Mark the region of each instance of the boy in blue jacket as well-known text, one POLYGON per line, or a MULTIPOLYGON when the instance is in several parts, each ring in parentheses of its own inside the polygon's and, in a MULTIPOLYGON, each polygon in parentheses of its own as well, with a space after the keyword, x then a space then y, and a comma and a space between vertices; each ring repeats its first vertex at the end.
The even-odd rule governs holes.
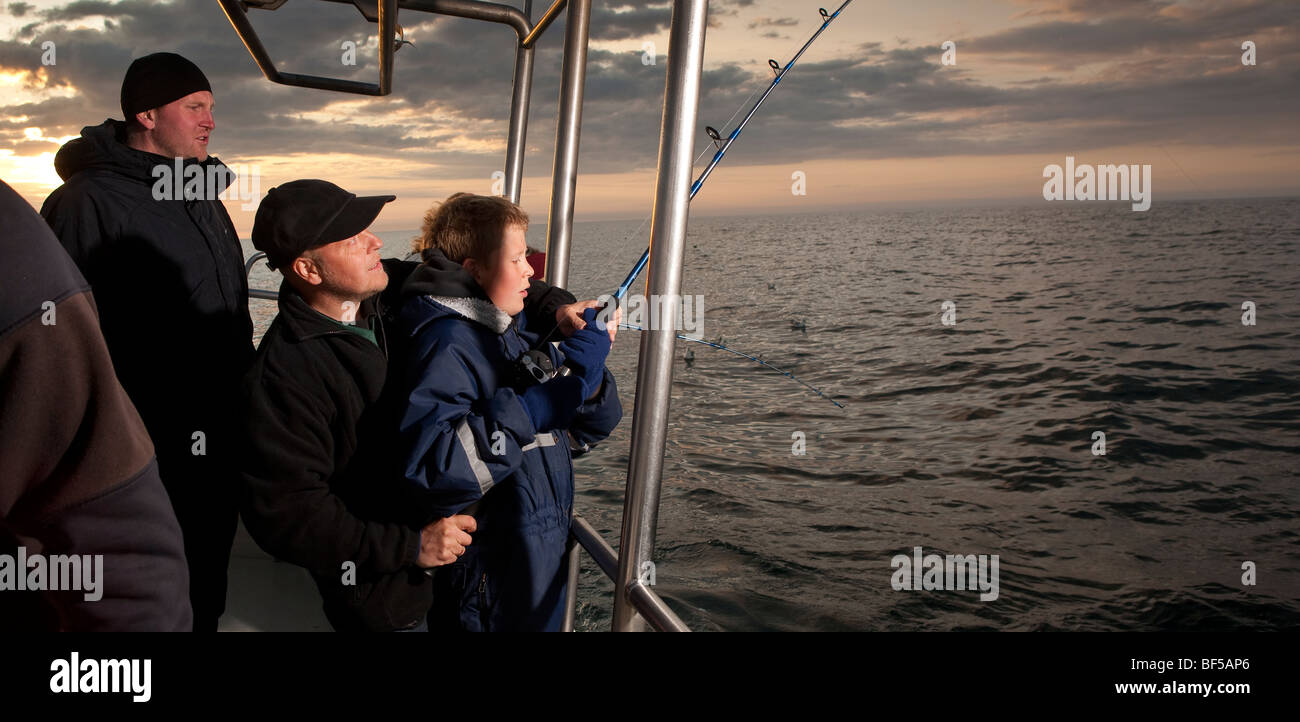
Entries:
POLYGON ((622 417, 615 381, 604 365, 612 340, 593 309, 586 310, 585 324, 556 348, 531 330, 523 306, 532 272, 524 239, 529 217, 516 205, 501 197, 455 194, 428 215, 418 247, 424 260, 403 285, 400 323, 404 338, 406 408, 400 424, 405 480, 414 487, 418 511, 430 520, 462 513, 474 514, 478 527, 472 544, 461 551, 459 559, 436 574, 430 631, 560 630, 563 621, 566 579, 564 559, 575 491, 570 448, 583 448, 607 437, 622 417), (521 360, 532 350, 532 360, 569 371, 540 382, 522 369, 521 360))

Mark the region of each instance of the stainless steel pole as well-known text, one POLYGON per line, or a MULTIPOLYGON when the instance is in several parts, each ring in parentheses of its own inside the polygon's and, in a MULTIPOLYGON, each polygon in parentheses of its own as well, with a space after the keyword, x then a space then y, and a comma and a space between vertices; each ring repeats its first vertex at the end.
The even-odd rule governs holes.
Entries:
POLYGON ((565 613, 562 627, 562 631, 567 632, 575 631, 576 621, 577 589, 580 572, 580 558, 581 548, 576 538, 571 534, 567 541, 566 556, 567 579, 566 588, 565 613))
MULTIPOLYGON (((477 0, 402 0, 398 3, 401 8, 512 25, 520 39, 527 36, 530 30, 529 21, 519 9, 511 6, 493 2, 481 2, 477 0)), ((354 0, 329 0, 346 4, 352 4, 354 0)))
POLYGON ((580 131, 587 56, 591 0, 571 0, 567 5, 561 88, 557 129, 552 191, 548 225, 547 257, 545 279, 550 285, 566 287, 567 280, 577 177, 580 131))
POLYGON ((674 632, 687 632, 691 631, 687 626, 671 609, 667 604, 644 583, 634 579, 628 586, 627 593, 632 604, 636 606, 643 618, 649 622, 657 631, 674 632))
MULTIPOLYGON (((672 300, 663 306, 670 320, 678 314, 693 158, 693 140, 697 121, 708 6, 708 0, 674 0, 651 238, 649 293, 672 300)), ((615 590, 613 631, 642 631, 646 626, 629 600, 630 588, 653 555, 670 400, 676 328, 670 322, 641 334, 631 449, 615 590)))
MULTIPOLYGON (((534 49, 530 46, 523 46, 522 39, 517 47, 516 54, 506 157, 506 166, 504 172, 504 195, 515 204, 520 203, 523 166, 526 149, 527 126, 533 74, 534 49)), ((531 12, 532 0, 525 0, 523 11, 524 15, 531 23, 531 12)))
POLYGON ((566 4, 566 0, 555 0, 553 3, 534 26, 527 36, 522 39, 522 44, 526 47, 532 47, 555 19, 566 4))

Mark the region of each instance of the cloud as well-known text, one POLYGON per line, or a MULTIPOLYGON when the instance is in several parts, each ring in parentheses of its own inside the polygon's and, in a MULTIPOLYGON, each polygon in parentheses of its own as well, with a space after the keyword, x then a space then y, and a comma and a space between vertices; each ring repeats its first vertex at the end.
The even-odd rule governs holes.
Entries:
MULTIPOLYGON (((1300 48, 1294 14, 1267 2, 1200 4, 1053 2, 1033 3, 1018 25, 958 41, 960 64, 942 67, 939 49, 864 42, 839 58, 810 52, 773 93, 728 158, 729 165, 799 163, 838 158, 894 158, 1077 151, 1130 143, 1296 143, 1300 48), (1238 48, 1245 37, 1258 39, 1260 65, 1243 67, 1238 48), (1000 77, 986 68, 1016 67, 1016 77, 1000 77)), ((487 177, 503 163, 513 64, 513 32, 505 26, 406 12, 401 16, 411 45, 397 53, 393 96, 373 98, 274 85, 263 78, 215 2, 169 3, 133 0, 112 4, 85 0, 45 10, 22 9, 38 21, 0 42, 0 73, 22 72, 25 88, 0 103, 0 146, 22 156, 49 152, 48 143, 28 141, 22 129, 39 126, 45 137, 66 137, 118 113, 118 88, 130 59, 159 50, 176 50, 203 67, 215 90, 218 115, 213 150, 227 161, 285 156, 310 161, 338 156, 369 158, 369 169, 421 167, 442 178, 487 177), (40 44, 47 39, 57 43, 58 65, 42 67, 40 44), (78 24, 106 17, 113 27, 100 30, 78 24)), ((583 173, 653 169, 657 153, 665 61, 645 66, 640 53, 590 49, 579 165, 583 173)), ((251 10, 249 15, 280 70, 376 82, 375 29, 350 6, 331 3, 289 3, 275 12, 251 10), (357 65, 342 65, 343 42, 357 42, 357 65)), ((697 151, 710 147, 702 127, 723 125, 772 79, 767 65, 711 56, 703 79, 697 151)), ((528 173, 550 169, 563 30, 561 18, 538 47, 529 130, 528 173)), ((661 2, 597 3, 593 11, 593 38, 634 39, 667 31, 668 4, 661 2)), ((791 19, 769 14, 748 18, 766 6, 749 1, 717 5, 720 16, 777 30, 791 19)))
POLYGON ((754 29, 762 27, 790 27, 797 26, 800 22, 795 18, 785 17, 779 18, 763 17, 759 17, 749 23, 747 27, 750 29, 754 29))
MULTIPOLYGON (((670 24, 672 3, 666 0, 614 0, 608 3, 597 0, 592 6, 591 40, 601 41, 639 39, 668 32, 670 24)), ((722 27, 722 18, 739 15, 739 9, 754 6, 754 0, 714 0, 709 7, 709 27, 713 29, 722 27)))
POLYGON ((42 18, 48 22, 53 22, 77 20, 92 17, 113 17, 132 16, 149 4, 129 1, 117 2, 108 2, 104 0, 78 0, 65 6, 49 9, 41 13, 42 18))
POLYGON ((998 55, 1004 57, 1037 58, 1055 67, 1068 67, 1081 59, 1096 60, 1120 59, 1124 55, 1142 52, 1179 55, 1200 55, 1216 43, 1227 49, 1238 47, 1242 39, 1282 30, 1294 31, 1299 21, 1293 5, 1262 2, 1232 3, 1177 10, 1163 3, 1100 4, 1091 16, 1083 15, 1083 7, 1070 4, 1053 14, 1069 15, 1073 19, 1044 21, 958 42, 964 52, 998 55), (1139 13, 1136 8, 1146 8, 1147 12, 1139 13))
POLYGON ((617 40, 641 38, 667 31, 671 20, 671 3, 659 1, 649 2, 633 2, 626 0, 617 0, 613 2, 593 2, 590 34, 593 40, 617 40))

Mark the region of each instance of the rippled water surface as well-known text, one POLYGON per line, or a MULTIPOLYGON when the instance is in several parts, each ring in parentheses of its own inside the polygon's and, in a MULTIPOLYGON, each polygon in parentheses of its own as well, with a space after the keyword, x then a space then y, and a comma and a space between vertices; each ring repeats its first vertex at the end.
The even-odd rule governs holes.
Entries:
MULTIPOLYGON (((691 219, 683 293, 704 296, 704 335, 783 367, 845 405, 843 410, 759 364, 699 345, 679 342, 656 555, 656 589, 692 628, 708 630, 1263 629, 1300 627, 1300 217, 1297 199, 1158 203, 1142 214, 1122 204, 1052 204, 1030 208, 887 211, 829 215, 691 219), (919 546, 929 554, 999 554, 1000 598, 983 603, 970 591, 895 591, 890 560, 919 546), (1257 585, 1242 585, 1243 562, 1255 563, 1257 585), (806 455, 792 454, 793 432, 806 434, 806 455), (1241 323, 1246 300, 1256 304, 1256 325, 1241 323), (943 302, 955 304, 956 325, 942 324, 943 302), (1096 431, 1105 433, 1106 455, 1092 454, 1096 431)), ((578 510, 617 547, 634 396, 638 333, 623 331, 610 357, 628 414, 612 438, 578 462, 578 510)), ((571 288, 586 298, 615 288, 649 236, 633 222, 577 224, 571 288)), ((585 559, 579 621, 587 629, 608 629, 613 584, 585 559)), ((275 311, 272 303, 253 302, 259 334, 275 311)), ((410 234, 386 234, 391 255, 400 255, 410 234)), ((530 241, 544 241, 544 220, 529 232, 530 241)), ((265 287, 273 275, 260 269, 253 278, 265 287)))

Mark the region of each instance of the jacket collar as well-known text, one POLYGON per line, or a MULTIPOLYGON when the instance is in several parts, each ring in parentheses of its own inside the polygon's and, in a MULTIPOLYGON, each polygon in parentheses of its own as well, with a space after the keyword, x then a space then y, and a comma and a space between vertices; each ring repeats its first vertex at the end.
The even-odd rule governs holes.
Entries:
POLYGON ((511 326, 513 319, 507 314, 492 303, 484 299, 469 297, 459 297, 437 296, 429 295, 429 299, 470 320, 486 327, 501 335, 511 326))
MULTIPOLYGON (((313 338, 336 334, 344 334, 353 335, 351 331, 342 328, 341 323, 315 310, 285 279, 279 290, 278 309, 290 341, 297 343, 313 338)), ((357 315, 357 322, 375 327, 377 335, 382 334, 382 325, 377 318, 373 325, 369 320, 380 315, 377 298, 373 296, 361 302, 357 315)))
POLYGON ((415 297, 424 297, 469 320, 484 326, 499 334, 504 333, 515 320, 492 303, 483 289, 461 265, 452 261, 436 249, 426 249, 423 254, 424 261, 410 273, 402 287, 401 297, 407 301, 415 297))
MULTIPOLYGON (((81 137, 69 141, 57 152, 54 163, 57 173, 65 181, 82 170, 100 169, 109 170, 153 186, 157 180, 153 170, 160 165, 175 169, 175 159, 136 149, 126 145, 125 122, 107 118, 101 125, 83 127, 81 137)), ((213 155, 201 162, 194 158, 182 159, 182 169, 193 165, 201 166, 205 178, 211 176, 219 187, 211 189, 214 193, 225 190, 234 179, 235 173, 213 155)))

